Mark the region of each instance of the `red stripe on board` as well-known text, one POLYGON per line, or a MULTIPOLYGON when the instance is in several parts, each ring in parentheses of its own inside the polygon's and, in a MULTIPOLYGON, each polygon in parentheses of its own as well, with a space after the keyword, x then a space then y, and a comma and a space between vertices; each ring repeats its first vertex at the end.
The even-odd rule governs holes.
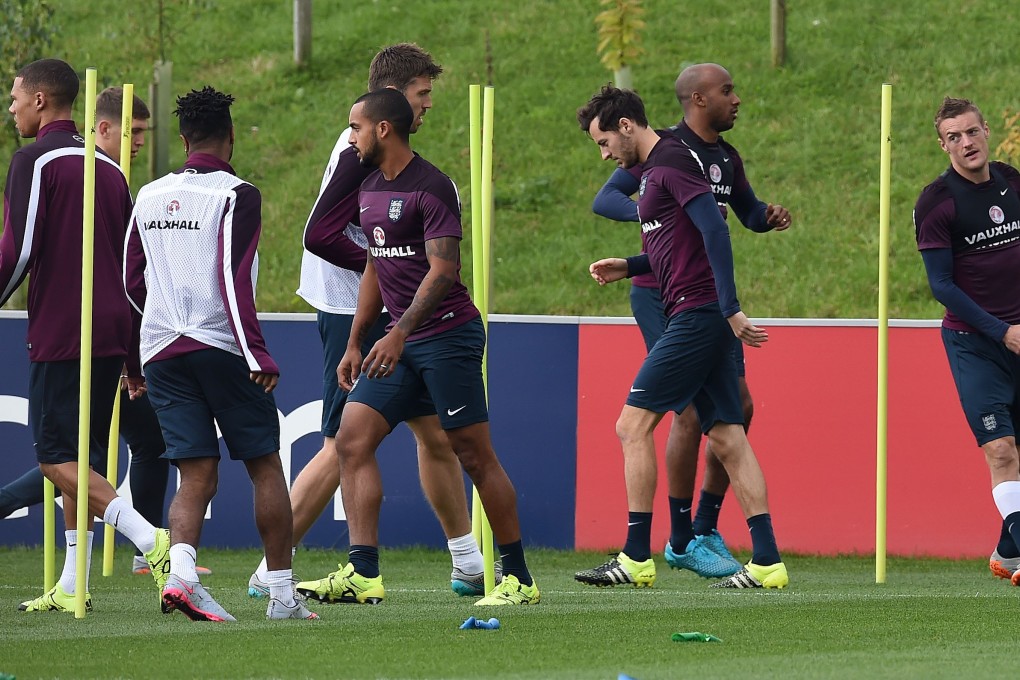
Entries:
MULTIPOLYGON (((749 385, 756 405, 750 439, 765 472, 775 529, 781 550, 829 554, 875 551, 875 523, 877 338, 875 327, 769 327, 770 341, 761 349, 746 348, 749 385)), ((1000 519, 991 500, 987 468, 963 418, 937 328, 895 328, 890 330, 888 441, 888 550, 891 554, 978 557, 990 553, 998 536, 1000 519)), ((575 522, 577 548, 616 549, 624 543, 627 512, 621 452, 614 425, 645 351, 636 326, 581 325, 579 339, 577 499, 575 522)), ((669 415, 656 431, 660 471, 653 526, 653 548, 659 551, 667 539, 669 520, 662 460, 669 415)), ((734 496, 727 494, 720 527, 730 546, 749 549, 747 528, 734 496)))

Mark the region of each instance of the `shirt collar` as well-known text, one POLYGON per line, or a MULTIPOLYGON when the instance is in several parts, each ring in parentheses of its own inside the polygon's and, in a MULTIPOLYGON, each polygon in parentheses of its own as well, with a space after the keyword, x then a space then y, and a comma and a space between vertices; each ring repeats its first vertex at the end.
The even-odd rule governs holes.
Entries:
POLYGON ((78 131, 73 120, 62 119, 53 121, 40 128, 36 136, 37 139, 40 139, 51 132, 61 131, 66 132, 77 133, 78 131))
POLYGON ((224 171, 236 176, 236 173, 229 163, 211 154, 200 152, 196 152, 189 155, 184 166, 186 168, 205 168, 224 171))

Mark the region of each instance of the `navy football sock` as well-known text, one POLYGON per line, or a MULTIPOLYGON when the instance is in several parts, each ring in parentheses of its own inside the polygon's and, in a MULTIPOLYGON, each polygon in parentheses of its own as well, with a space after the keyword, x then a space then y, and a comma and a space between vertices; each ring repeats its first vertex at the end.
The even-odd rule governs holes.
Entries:
POLYGON ((781 560, 775 538, 770 514, 766 513, 747 518, 747 523, 751 534, 752 544, 752 562, 758 566, 769 566, 780 562, 781 560))
POLYGON ((999 555, 1005 558, 1009 558, 1020 557, 1020 527, 1020 512, 1013 512, 1004 519, 1002 530, 997 548, 999 555))
POLYGON ((498 546, 504 574, 515 576, 523 585, 529 586, 534 583, 527 566, 522 541, 519 540, 509 544, 501 544, 498 546))
POLYGON ((380 573, 379 566, 379 558, 378 547, 365 545, 351 545, 348 554, 349 561, 354 567, 354 571, 361 576, 368 578, 373 578, 378 577, 380 573))
POLYGON ((627 538, 623 551, 628 557, 635 561, 642 562, 650 558, 650 540, 652 512, 629 512, 627 538))
POLYGON ((718 520, 724 496, 712 493, 702 490, 700 495, 699 502, 695 517, 693 523, 693 533, 696 535, 707 535, 717 528, 718 520))
POLYGON ((680 498, 668 497, 671 525, 670 544, 674 553, 679 554, 686 552, 686 547, 693 538, 695 533, 693 529, 691 517, 691 508, 694 500, 690 498, 680 498))

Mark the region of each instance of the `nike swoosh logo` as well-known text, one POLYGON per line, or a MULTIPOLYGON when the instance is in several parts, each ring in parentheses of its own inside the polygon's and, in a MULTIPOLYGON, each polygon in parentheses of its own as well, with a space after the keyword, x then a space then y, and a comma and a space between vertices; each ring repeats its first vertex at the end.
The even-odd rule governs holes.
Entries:
POLYGON ((685 508, 680 508, 680 510, 679 510, 681 513, 688 512, 692 509, 692 506, 685 508))
POLYGON ((723 160, 724 163, 727 163, 731 160, 727 157, 724 157, 723 160))
POLYGON ((628 522, 628 526, 634 526, 642 523, 640 522, 628 522))
POLYGON ((465 405, 455 409, 448 409, 447 412, 448 416, 453 416, 465 409, 467 405, 465 405))
POLYGON ((631 393, 642 392, 647 391, 644 389, 631 387, 630 390, 631 393))
POLYGON ((370 206, 359 207, 359 213, 363 213, 364 212, 370 208, 370 206))
POLYGON ((1000 195, 1005 196, 1008 190, 1009 189, 1005 189, 1000 192, 1000 195))

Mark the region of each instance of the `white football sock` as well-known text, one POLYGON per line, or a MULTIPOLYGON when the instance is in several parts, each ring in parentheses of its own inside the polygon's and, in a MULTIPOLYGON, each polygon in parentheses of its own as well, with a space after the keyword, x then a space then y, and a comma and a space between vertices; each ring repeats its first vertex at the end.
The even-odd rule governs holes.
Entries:
POLYGON ((483 558, 473 534, 469 533, 466 535, 448 540, 448 547, 451 555, 454 568, 459 569, 466 574, 478 574, 483 572, 484 568, 483 558))
MULTIPOLYGON (((76 593, 76 570, 77 536, 78 532, 74 530, 66 530, 65 535, 66 551, 65 560, 59 582, 62 590, 69 595, 76 593)), ((88 592, 89 579, 94 533, 88 530, 85 549, 87 557, 86 576, 86 592, 88 592)))
POLYGON ((143 554, 150 552, 155 546, 155 536, 156 528, 152 525, 136 511, 126 499, 117 496, 108 506, 103 516, 103 521, 112 526, 119 532, 130 540, 143 554))
POLYGON ((265 582, 269 585, 271 598, 279 600, 284 606, 291 607, 295 606, 294 592, 294 588, 292 580, 292 569, 277 570, 267 571, 265 582))
MULTIPOLYGON (((261 561, 254 573, 262 582, 267 583, 267 575, 269 572, 266 558, 264 555, 261 561)), ((292 556, 292 562, 297 550, 296 546, 291 548, 292 556)))
POLYGON ((993 498, 1002 518, 1004 519, 1014 512, 1020 511, 1020 481, 1006 481, 998 484, 992 490, 993 498))
POLYGON ((197 554, 196 548, 190 545, 182 543, 178 543, 171 546, 169 551, 171 568, 170 573, 175 576, 189 582, 194 583, 200 581, 196 570, 197 554))

